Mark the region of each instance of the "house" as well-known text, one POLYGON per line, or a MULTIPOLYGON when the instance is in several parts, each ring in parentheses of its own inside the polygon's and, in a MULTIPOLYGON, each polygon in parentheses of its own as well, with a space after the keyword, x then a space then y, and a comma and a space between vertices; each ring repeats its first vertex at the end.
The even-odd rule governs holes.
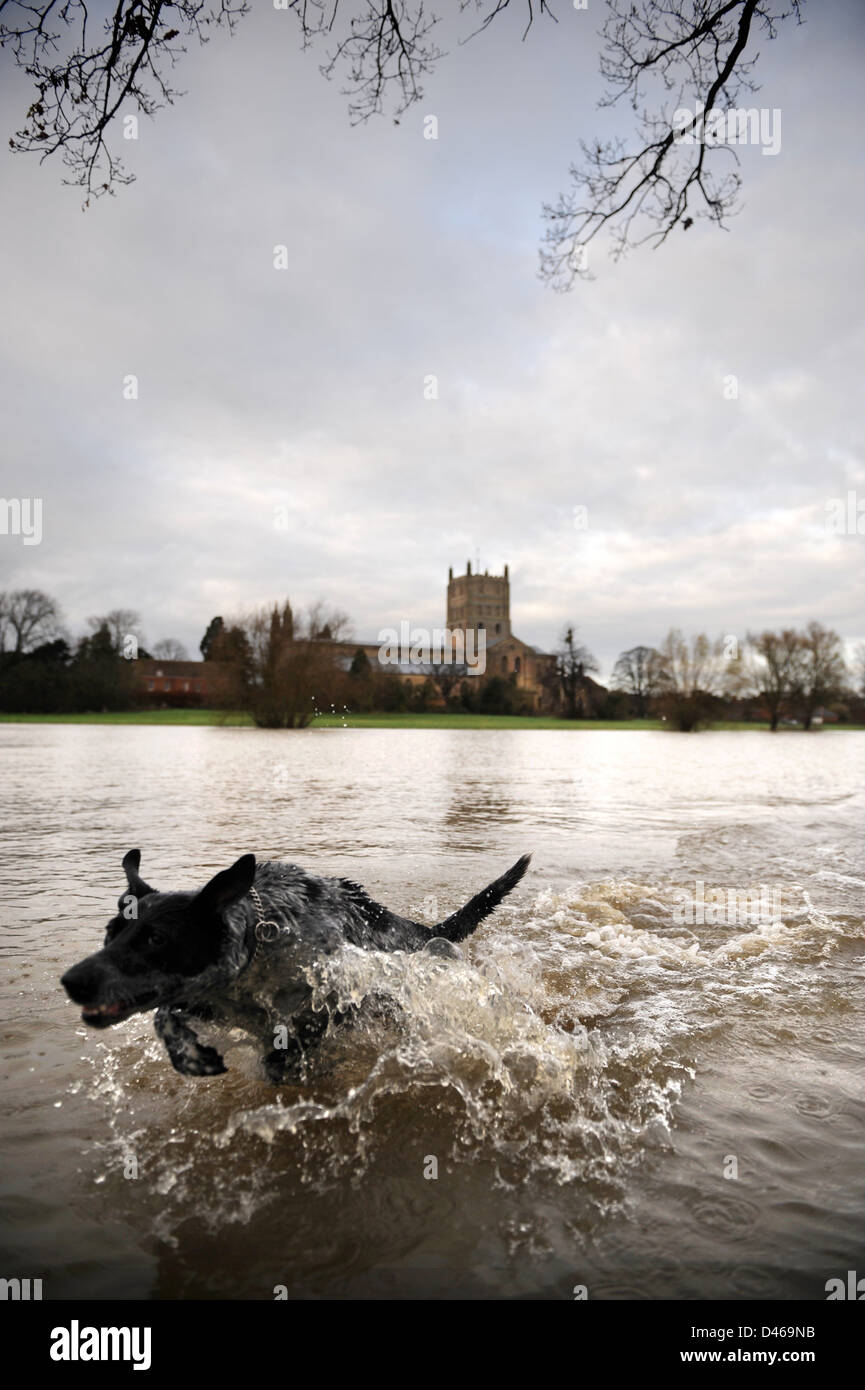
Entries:
POLYGON ((205 661, 184 661, 149 659, 140 659, 133 662, 137 701, 142 705, 174 705, 208 706, 219 702, 221 686, 225 679, 225 663, 205 661))

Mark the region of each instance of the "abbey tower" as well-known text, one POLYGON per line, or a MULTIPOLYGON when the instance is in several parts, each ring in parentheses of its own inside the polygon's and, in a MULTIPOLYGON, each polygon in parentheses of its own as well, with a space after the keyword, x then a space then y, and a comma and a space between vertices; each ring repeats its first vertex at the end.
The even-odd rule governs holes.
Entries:
POLYGON ((508 680, 524 691, 535 711, 554 708, 556 704, 556 657, 542 652, 513 635, 511 627, 509 571, 506 564, 502 576, 473 572, 468 561, 465 574, 455 577, 451 568, 448 573, 446 626, 449 631, 483 629, 486 652, 486 674, 508 680))
POLYGON ((446 626, 449 630, 486 629, 486 646, 491 647, 500 640, 511 636, 510 613, 510 596, 508 568, 505 564, 503 576, 491 575, 487 572, 473 574, 470 560, 465 574, 455 578, 451 567, 448 577, 446 626))

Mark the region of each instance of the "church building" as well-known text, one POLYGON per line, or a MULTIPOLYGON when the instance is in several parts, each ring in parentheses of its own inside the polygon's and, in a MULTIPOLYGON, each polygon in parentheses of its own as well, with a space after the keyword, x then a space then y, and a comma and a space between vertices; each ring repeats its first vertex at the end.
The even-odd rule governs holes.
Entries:
POLYGON ((465 574, 457 576, 449 569, 447 593, 447 628, 451 630, 484 630, 486 646, 486 677, 495 675, 512 680, 531 697, 536 712, 555 702, 554 685, 556 657, 524 642, 513 634, 511 627, 509 571, 505 564, 503 576, 490 575, 488 571, 474 573, 468 560, 465 574))

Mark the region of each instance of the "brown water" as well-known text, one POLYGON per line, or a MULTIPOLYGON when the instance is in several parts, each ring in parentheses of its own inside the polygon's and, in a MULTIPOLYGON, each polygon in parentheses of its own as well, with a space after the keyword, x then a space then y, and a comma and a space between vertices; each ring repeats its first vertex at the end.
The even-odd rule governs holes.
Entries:
POLYGON ((0 725, 3 778, 2 1275, 44 1278, 44 1297, 271 1298, 278 1284, 292 1297, 569 1297, 580 1283, 592 1298, 823 1298, 826 1279, 865 1269, 865 927, 862 843, 865 735, 612 732, 307 731, 0 725), (452 959, 347 952, 329 965, 329 985, 347 998, 387 994, 396 1007, 326 1041, 319 1071, 305 1088, 262 1085, 241 1034, 226 1040, 229 1075, 201 1081, 176 1076, 144 1017, 99 1034, 85 1030, 57 984, 61 970, 96 947, 123 883, 119 858, 137 844, 145 877, 159 888, 192 888, 246 850, 357 879, 390 907, 437 921, 528 849, 536 856, 525 883, 452 959), (760 921, 682 922, 682 902, 703 890, 765 890, 760 921))

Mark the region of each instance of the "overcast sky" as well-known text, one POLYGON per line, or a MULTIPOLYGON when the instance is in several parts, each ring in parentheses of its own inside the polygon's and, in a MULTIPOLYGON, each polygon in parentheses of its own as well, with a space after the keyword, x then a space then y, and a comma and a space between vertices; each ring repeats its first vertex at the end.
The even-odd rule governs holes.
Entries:
MULTIPOLYGON (((550 650, 568 620, 609 669, 621 649, 660 641, 671 624, 714 634, 821 619, 850 641, 863 640, 863 537, 827 531, 826 500, 864 489, 862 74, 865 12, 860 4, 818 0, 761 51, 759 105, 782 110, 782 148, 774 158, 743 149, 744 207, 727 234, 702 223, 617 265, 598 253, 595 281, 556 296, 536 278, 541 204, 562 190, 581 139, 609 133, 616 118, 596 109, 599 0, 584 13, 559 0, 559 25, 537 22, 525 44, 516 12, 445 58, 399 126, 388 117, 352 129, 339 85, 319 75, 323 51, 301 53, 294 18, 258 1, 236 34, 188 53, 176 82, 187 94, 122 146, 138 182, 82 212, 80 191, 63 186, 61 165, 9 154, 3 138, 3 496, 42 497, 45 535, 38 547, 0 536, 0 587, 40 586, 57 597, 74 634, 92 614, 123 606, 140 610, 149 642, 176 636, 195 654, 209 618, 288 595, 296 608, 319 598, 349 613, 358 638, 403 620, 442 625, 448 566, 510 567, 513 627, 519 637, 550 650), (273 269, 273 245, 289 246, 289 270, 273 269), (439 140, 423 139, 423 116, 437 115, 439 140), (126 375, 139 377, 139 400, 123 400, 126 375), (739 399, 724 399, 723 378, 737 375, 739 399), (423 399, 426 375, 438 377, 439 399, 423 399), (588 508, 588 529, 575 529, 574 507, 588 508)), ((29 103, 27 81, 4 57, 0 114, 8 137, 29 103)))

